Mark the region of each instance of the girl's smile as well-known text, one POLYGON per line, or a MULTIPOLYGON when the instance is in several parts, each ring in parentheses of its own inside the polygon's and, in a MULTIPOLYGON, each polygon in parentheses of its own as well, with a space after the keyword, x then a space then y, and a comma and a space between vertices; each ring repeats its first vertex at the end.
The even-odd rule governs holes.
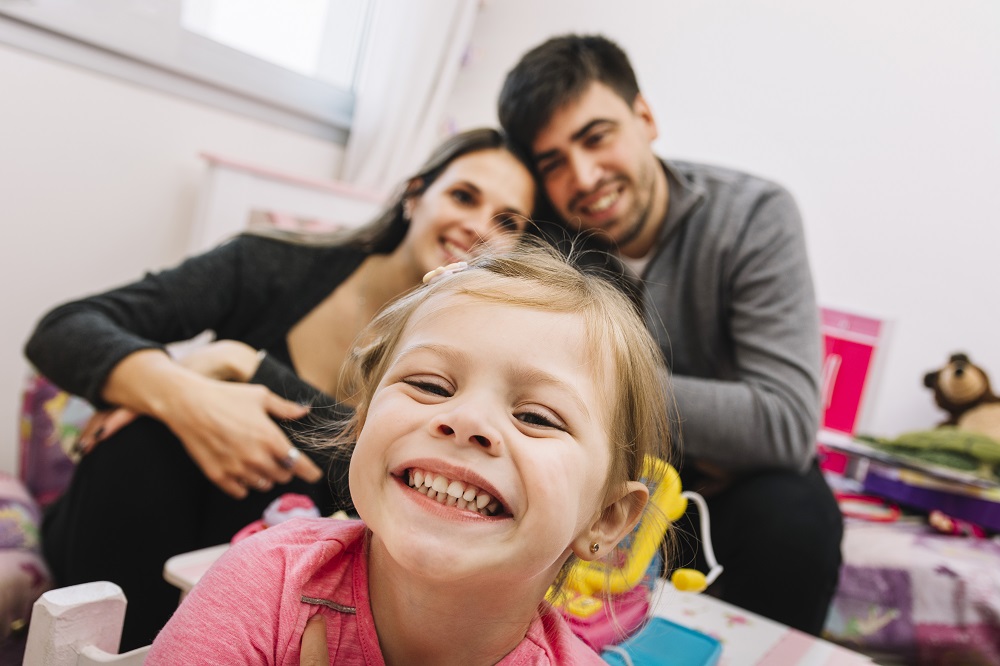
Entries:
MULTIPOLYGON (((581 316, 499 304, 451 293, 445 305, 432 297, 415 311, 397 346, 397 352, 373 398, 351 462, 350 481, 355 507, 373 532, 373 543, 383 545, 393 562, 414 575, 452 581, 489 571, 491 579, 553 577, 567 557, 574 540, 599 516, 610 455, 605 425, 608 397, 597 389, 595 367, 581 316)), ((596 364, 607 362, 598 354, 596 364)))
POLYGON ((447 476, 419 467, 411 467, 405 470, 405 477, 397 477, 409 487, 432 502, 464 512, 470 512, 478 516, 494 518, 506 518, 510 516, 498 492, 483 488, 489 484, 478 477, 475 483, 461 480, 470 477, 468 473, 447 476))

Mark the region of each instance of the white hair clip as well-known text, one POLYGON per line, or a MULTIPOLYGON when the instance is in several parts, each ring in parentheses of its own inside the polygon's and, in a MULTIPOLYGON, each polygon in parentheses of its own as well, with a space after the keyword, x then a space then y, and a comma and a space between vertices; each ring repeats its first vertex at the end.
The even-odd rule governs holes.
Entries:
POLYGON ((468 263, 464 261, 459 261, 445 266, 441 266, 425 274, 422 280, 423 284, 432 284, 437 280, 445 276, 456 273, 468 268, 468 263))

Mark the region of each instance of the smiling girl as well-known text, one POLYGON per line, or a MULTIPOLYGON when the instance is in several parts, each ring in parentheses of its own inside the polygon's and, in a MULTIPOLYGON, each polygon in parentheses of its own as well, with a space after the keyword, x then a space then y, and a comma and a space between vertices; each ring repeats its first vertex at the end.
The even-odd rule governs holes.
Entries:
POLYGON ((27 356, 47 378, 101 408, 118 407, 96 433, 83 434, 80 443, 85 454, 67 491, 45 516, 42 544, 59 586, 105 579, 119 584, 130 599, 121 649, 148 645, 176 608, 178 592, 161 577, 164 561, 176 554, 226 542, 243 526, 258 518, 271 501, 285 492, 309 494, 326 513, 339 508, 347 494, 346 469, 324 478, 322 456, 300 454, 292 434, 274 421, 301 418, 309 411, 299 402, 340 412, 348 395, 339 382, 355 336, 384 304, 420 283, 423 274, 437 266, 473 256, 482 248, 509 249, 527 226, 537 193, 529 171, 495 129, 467 130, 446 140, 402 186, 378 219, 354 232, 312 238, 307 243, 243 233, 211 251, 126 286, 57 307, 43 318, 26 346, 27 356), (194 337, 209 328, 219 340, 178 362, 165 353, 164 344, 194 337), (117 432, 122 414, 131 423, 117 432))
POLYGON ((349 487, 361 521, 295 519, 240 542, 218 561, 186 599, 152 647, 146 664, 300 663, 303 632, 311 618, 325 626, 329 664, 532 664, 604 663, 543 600, 548 589, 574 559, 593 560, 609 555, 641 517, 650 492, 639 476, 645 456, 665 457, 669 434, 663 360, 630 301, 601 277, 582 273, 548 250, 530 248, 471 260, 469 268, 439 277, 381 312, 363 335, 364 345, 357 353, 357 411, 337 446, 353 446, 349 487))

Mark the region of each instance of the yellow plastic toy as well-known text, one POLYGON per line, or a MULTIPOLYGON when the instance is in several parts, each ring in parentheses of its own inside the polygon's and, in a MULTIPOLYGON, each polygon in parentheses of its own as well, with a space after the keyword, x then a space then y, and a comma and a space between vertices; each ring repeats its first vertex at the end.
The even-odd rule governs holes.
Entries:
POLYGON ((682 490, 679 474, 671 465, 659 459, 647 458, 642 476, 651 487, 649 505, 643 518, 613 557, 590 562, 579 561, 570 569, 564 588, 564 594, 551 600, 565 611, 580 618, 588 618, 604 606, 600 596, 623 594, 633 589, 643 580, 659 551, 669 525, 683 515, 690 500, 698 504, 704 553, 711 570, 707 575, 692 569, 677 569, 671 577, 672 584, 681 591, 699 592, 707 588, 722 572, 722 566, 716 561, 710 538, 708 508, 700 494, 682 490))

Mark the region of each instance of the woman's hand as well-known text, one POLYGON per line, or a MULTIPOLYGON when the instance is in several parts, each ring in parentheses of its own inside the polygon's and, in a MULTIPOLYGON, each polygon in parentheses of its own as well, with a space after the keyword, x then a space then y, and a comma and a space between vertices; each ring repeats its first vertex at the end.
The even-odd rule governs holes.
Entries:
POLYGON ((95 412, 82 429, 74 447, 74 452, 82 456, 88 454, 97 444, 111 436, 134 420, 138 415, 134 412, 125 408, 116 408, 95 412))
MULTIPOLYGON (((206 377, 227 381, 248 382, 255 373, 260 361, 260 354, 251 347, 241 342, 230 340, 222 340, 212 342, 198 347, 175 359, 179 364, 206 377)), ((127 408, 120 407, 96 412, 88 421, 82 429, 73 450, 80 455, 86 455, 100 442, 109 438, 134 420, 139 414, 127 408)))
POLYGON ((220 381, 199 376, 170 406, 154 415, 162 421, 177 435, 192 458, 211 481, 235 498, 244 498, 249 489, 268 491, 276 483, 287 483, 295 475, 309 482, 319 481, 323 472, 306 456, 300 455, 274 420, 297 419, 308 414, 308 407, 280 398, 264 386, 220 381))
POLYGON ((301 639, 300 666, 329 666, 329 654, 327 642, 325 617, 321 614, 317 614, 308 620, 301 639))
POLYGON ((261 357, 257 350, 246 344, 235 340, 218 340, 193 349, 177 359, 178 363, 206 377, 227 381, 248 382, 256 372, 261 357))
POLYGON ((178 363, 159 350, 143 350, 129 355, 116 366, 105 384, 104 399, 124 407, 105 416, 101 438, 109 436, 109 426, 121 427, 131 419, 123 410, 138 414, 147 414, 165 423, 181 441, 188 453, 206 476, 228 494, 238 499, 245 497, 249 489, 268 491, 277 483, 287 483, 294 475, 313 483, 321 478, 322 472, 308 457, 300 454, 274 420, 297 419, 307 415, 309 408, 278 396, 263 386, 243 383, 253 376, 260 361, 256 350, 243 343, 232 341, 219 341, 193 351, 178 363))

